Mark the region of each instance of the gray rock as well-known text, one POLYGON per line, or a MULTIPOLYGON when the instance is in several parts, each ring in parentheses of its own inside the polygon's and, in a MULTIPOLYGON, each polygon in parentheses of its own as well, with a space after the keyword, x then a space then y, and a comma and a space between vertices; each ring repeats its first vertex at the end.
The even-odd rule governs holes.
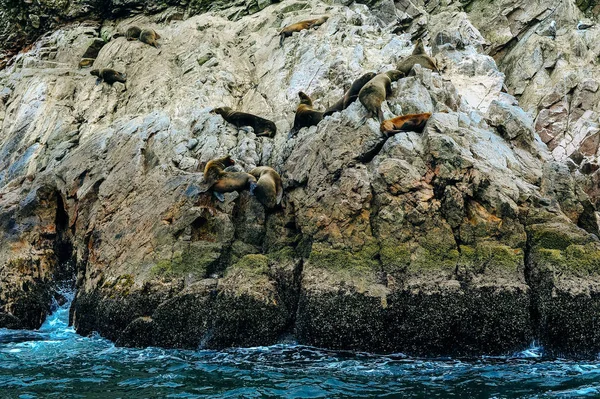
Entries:
MULTIPOLYGON (((558 31, 556 40, 531 33, 533 18, 545 18, 545 5, 508 0, 498 3, 471 1, 468 14, 450 4, 414 2, 346 4, 310 2, 238 2, 213 4, 213 12, 194 17, 206 3, 174 7, 125 1, 115 5, 117 11, 144 10, 153 13, 99 24, 74 23, 47 34, 0 72, 0 86, 7 89, 0 106, 0 302, 3 315, 27 328, 38 328, 48 311, 56 276, 74 272, 60 268, 72 257, 79 266, 73 324, 82 335, 96 331, 122 345, 188 348, 269 345, 293 327, 300 343, 335 348, 418 354, 506 354, 541 338, 548 349, 587 353, 597 349, 596 313, 578 310, 597 307, 599 245, 594 231, 600 174, 597 169, 598 83, 572 60, 594 54, 593 27, 578 37, 558 31), (423 132, 401 132, 387 138, 359 101, 288 139, 301 90, 311 95, 318 110, 336 102, 354 79, 369 71, 384 72, 411 53, 415 37, 423 37, 439 63, 442 74, 416 66, 411 76, 398 81, 382 106, 386 117, 432 112, 423 132), (270 165, 282 176, 285 190, 281 206, 268 211, 247 191, 227 193, 222 203, 203 187, 202 167, 210 160, 227 154, 237 160, 236 171, 248 171, 258 165, 270 165), (228 106, 275 121, 279 132, 272 138, 257 137, 251 129, 239 129, 208 111, 218 106, 228 106), (128 73, 127 85, 95 85, 93 77, 77 67, 93 41, 99 43, 98 34, 106 41, 94 57, 93 68, 111 67, 128 73), (134 23, 155 28, 163 37, 161 50, 114 35, 134 23), (319 28, 295 33, 280 48, 276 35, 283 25, 325 14, 331 18, 319 28), (561 159, 578 159, 574 173, 561 159), (406 30, 391 32, 397 16, 406 30), (500 56, 505 51, 501 70, 489 54, 500 56), (491 13, 501 6, 524 12, 491 13), (481 32, 474 27, 483 21, 489 23, 481 32), (575 50, 564 57, 567 41, 575 50), (189 19, 179 19, 182 7, 189 19)), ((73 17, 90 15, 75 1, 68 8, 73 17)), ((555 15, 559 28, 567 16, 555 15)))

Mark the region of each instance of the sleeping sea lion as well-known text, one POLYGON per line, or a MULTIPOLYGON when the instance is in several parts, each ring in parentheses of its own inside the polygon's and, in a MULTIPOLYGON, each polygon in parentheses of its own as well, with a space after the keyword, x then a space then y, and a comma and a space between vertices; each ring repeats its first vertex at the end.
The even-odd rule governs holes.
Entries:
POLYGON ((323 17, 316 19, 302 21, 285 27, 279 32, 280 38, 280 46, 283 46, 283 41, 284 43, 285 38, 291 36, 295 32, 299 32, 303 30, 308 29, 315 28, 325 23, 329 18, 329 16, 323 16, 323 17))
POLYGON ((152 29, 144 29, 140 31, 139 40, 156 48, 160 48, 160 46, 157 41, 161 36, 155 31, 152 29))
POLYGON ((381 123, 381 132, 382 132, 389 136, 402 131, 413 131, 418 133, 422 133, 426 124, 428 119, 431 117, 431 113, 421 113, 419 114, 410 114, 386 120, 381 123))
POLYGON ((274 122, 257 116, 252 114, 234 111, 229 107, 220 107, 212 110, 211 113, 216 113, 220 115, 228 122, 239 128, 248 126, 252 127, 256 136, 274 137, 276 133, 276 126, 274 122))
POLYGON ((135 26, 131 26, 127 29, 126 34, 126 39, 129 41, 139 40, 141 32, 142 31, 139 27, 135 26))

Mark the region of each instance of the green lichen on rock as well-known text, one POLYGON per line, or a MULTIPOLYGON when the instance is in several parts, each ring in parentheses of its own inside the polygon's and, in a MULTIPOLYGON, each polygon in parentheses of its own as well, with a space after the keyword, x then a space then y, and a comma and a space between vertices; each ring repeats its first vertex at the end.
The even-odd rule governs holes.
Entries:
POLYGON ((310 265, 316 268, 334 271, 347 271, 359 273, 373 271, 379 267, 379 263, 377 260, 377 254, 380 252, 378 246, 373 244, 366 245, 359 251, 355 252, 351 252, 347 250, 343 250, 333 249, 325 244, 314 243, 309 258, 310 265))
POLYGON ((151 275, 162 277, 176 277, 191 273, 198 276, 204 276, 211 265, 219 259, 220 253, 214 247, 198 246, 191 245, 182 251, 176 251, 171 258, 158 260, 151 270, 151 275))
POLYGON ((439 251, 434 249, 430 250, 420 246, 417 246, 412 255, 411 263, 409 269, 413 271, 441 269, 454 269, 459 259, 460 255, 457 249, 451 249, 446 252, 439 251))
POLYGON ((590 243, 585 245, 570 245, 563 251, 556 249, 551 249, 541 248, 535 251, 534 255, 536 263, 551 268, 556 272, 567 272, 574 273, 581 276, 596 274, 600 272, 600 248, 596 245, 590 243))
POLYGON ((475 246, 470 246, 462 245, 460 253, 460 263, 466 265, 473 267, 478 272, 483 272, 487 269, 501 270, 511 272, 516 272, 524 266, 524 251, 520 248, 512 248, 505 245, 493 243, 479 243, 475 246))
POLYGON ((392 273, 405 271, 411 263, 411 252, 409 244, 403 243, 385 243, 381 245, 380 253, 380 257, 384 271, 388 273, 392 273))
POLYGON ((279 250, 265 254, 269 260, 269 261, 279 263, 284 263, 289 261, 293 261, 297 256, 297 255, 294 249, 290 247, 285 247, 279 250))
POLYGON ((549 249, 557 249, 563 251, 572 244, 585 245, 593 240, 588 234, 577 228, 572 226, 560 223, 556 223, 554 224, 547 224, 535 226, 531 228, 531 241, 534 246, 549 249))
POLYGON ((227 270, 227 276, 234 272, 238 270, 242 270, 249 273, 257 275, 264 275, 268 274, 269 270, 268 263, 268 259, 265 255, 259 254, 251 254, 243 257, 236 263, 227 270))
POLYGON ((114 280, 103 282, 102 288, 111 291, 111 298, 115 298, 118 293, 121 296, 127 296, 130 292, 134 284, 134 279, 133 275, 129 274, 125 274, 119 276, 114 280))

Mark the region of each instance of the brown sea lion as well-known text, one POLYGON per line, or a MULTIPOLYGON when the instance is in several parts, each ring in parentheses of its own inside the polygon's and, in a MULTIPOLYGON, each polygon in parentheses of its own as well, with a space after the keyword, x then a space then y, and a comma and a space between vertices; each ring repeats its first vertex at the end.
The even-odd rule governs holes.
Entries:
POLYGON ((140 37, 141 31, 142 31, 139 27, 135 26, 130 26, 127 30, 125 35, 127 40, 130 41, 138 40, 140 37))
POLYGON ((270 167, 266 166, 260 166, 262 167, 257 167, 250 171, 251 175, 258 179, 256 186, 250 192, 267 208, 271 209, 281 203, 283 193, 283 189, 281 179, 278 173, 270 167))
POLYGON ((418 39, 413 51, 412 55, 405 58, 398 63, 396 69, 404 73, 405 76, 409 74, 409 73, 416 64, 418 64, 425 68, 432 70, 439 73, 439 70, 437 66, 437 61, 433 58, 427 55, 423 44, 421 39, 418 39))
POLYGON ((410 114, 386 120, 381 123, 381 132, 385 133, 387 136, 404 131, 413 131, 418 133, 422 133, 426 124, 428 119, 431 117, 431 113, 421 113, 419 114, 410 114))
POLYGON ((382 104, 392 92, 391 86, 392 82, 397 80, 404 76, 402 72, 395 70, 391 70, 384 73, 381 73, 377 75, 366 84, 363 87, 360 91, 358 97, 360 101, 370 113, 372 117, 378 117, 380 122, 383 122, 383 113, 381 107, 382 104))
POLYGON ((235 164, 235 162, 228 154, 227 156, 209 161, 206 165, 204 171, 204 179, 202 192, 212 189, 214 196, 223 203, 224 199, 223 193, 238 191, 242 191, 245 189, 254 190, 256 183, 256 178, 250 174, 243 172, 230 172, 224 171, 224 169, 235 164))
POLYGON ((126 83, 126 79, 127 77, 126 73, 122 73, 112 69, 95 69, 91 71, 90 70, 90 74, 97 77, 96 81, 96 85, 101 83, 103 81, 111 85, 116 82, 120 82, 124 84, 126 83))
POLYGON ((239 128, 248 126, 252 127, 256 136, 274 137, 276 133, 276 127, 275 123, 271 121, 252 114, 234 111, 229 107, 220 107, 212 110, 211 113, 216 113, 220 115, 228 122, 239 128))
POLYGON ((82 58, 78 66, 80 68, 86 68, 91 66, 95 60, 95 58, 82 58))
POLYGON ((299 32, 303 30, 308 29, 315 28, 325 23, 329 18, 329 16, 323 16, 323 17, 316 19, 302 21, 285 27, 279 32, 280 38, 280 46, 283 46, 283 41, 284 43, 285 38, 291 36, 295 32, 299 32))
POLYGON ((412 55, 420 55, 424 54, 427 55, 427 53, 426 53, 422 39, 419 38, 416 42, 413 50, 412 55))
POLYGON ((354 81, 349 89, 340 100, 326 110, 323 115, 324 117, 343 110, 347 108, 351 104, 358 98, 358 95, 363 86, 376 76, 376 73, 370 72, 363 75, 359 78, 354 81))
POLYGON ((289 138, 296 134, 300 129, 304 127, 308 127, 316 125, 323 119, 323 112, 317 111, 313 109, 313 103, 311 99, 308 95, 303 92, 299 92, 298 95, 300 99, 300 103, 297 108, 295 116, 294 123, 293 127, 288 136, 289 138))
POLYGON ((157 42, 157 40, 161 37, 157 32, 152 29, 144 29, 140 31, 139 40, 156 48, 160 48, 160 46, 157 42))

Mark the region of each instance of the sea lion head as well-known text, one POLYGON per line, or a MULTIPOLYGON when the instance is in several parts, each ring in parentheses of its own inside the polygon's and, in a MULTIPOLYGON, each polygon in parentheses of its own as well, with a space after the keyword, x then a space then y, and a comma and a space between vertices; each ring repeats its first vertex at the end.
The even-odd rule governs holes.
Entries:
POLYGON ((222 116, 225 115, 229 114, 232 110, 230 107, 217 107, 219 108, 214 108, 214 109, 210 111, 210 113, 222 115, 222 116))
POLYGON ((227 167, 232 166, 236 164, 235 160, 230 157, 232 156, 228 155, 224 157, 223 162, 226 168, 227 167))
POLYGON ((297 93, 300 99, 301 104, 312 106, 312 101, 310 97, 305 93, 301 91, 297 93))
POLYGON ((97 69, 95 69, 90 71, 90 74, 94 76, 100 77, 100 71, 97 69))
POLYGON ((396 81, 405 76, 403 72, 396 70, 389 70, 391 71, 387 71, 386 73, 392 82, 395 81, 396 81))
POLYGON ((369 72, 365 74, 360 78, 361 82, 363 82, 365 83, 369 81, 374 78, 377 74, 373 72, 369 72))

